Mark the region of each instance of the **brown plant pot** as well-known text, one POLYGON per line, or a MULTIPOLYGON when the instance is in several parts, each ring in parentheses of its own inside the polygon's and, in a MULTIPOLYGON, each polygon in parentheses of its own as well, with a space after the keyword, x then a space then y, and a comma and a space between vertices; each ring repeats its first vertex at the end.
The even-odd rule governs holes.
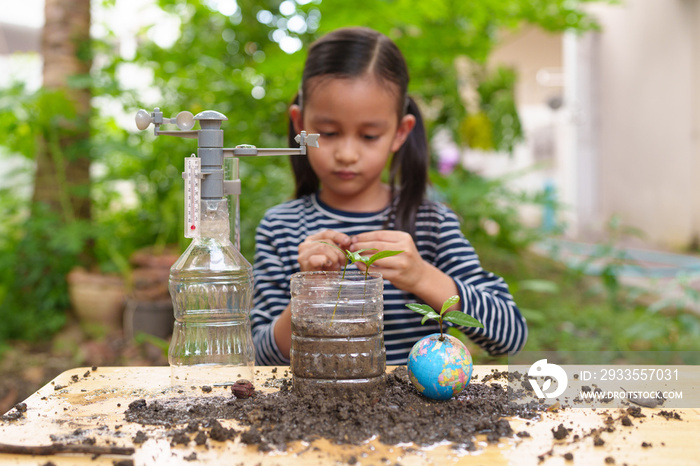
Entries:
POLYGON ((124 279, 120 276, 89 272, 82 268, 75 268, 68 274, 67 279, 72 309, 82 323, 103 325, 108 330, 121 330, 122 318, 126 297, 126 287, 124 279))
POLYGON ((140 300, 132 297, 127 300, 127 304, 124 316, 124 333, 127 338, 132 338, 140 333, 144 333, 156 336, 162 339, 166 339, 172 334, 174 321, 172 301, 169 297, 164 299, 154 300, 140 300))

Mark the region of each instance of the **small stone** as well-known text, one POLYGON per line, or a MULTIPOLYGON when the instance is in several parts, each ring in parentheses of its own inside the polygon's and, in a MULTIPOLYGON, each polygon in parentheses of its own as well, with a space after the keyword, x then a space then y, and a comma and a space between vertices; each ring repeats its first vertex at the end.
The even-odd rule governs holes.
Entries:
POLYGON ((253 384, 249 381, 245 379, 239 379, 235 384, 231 386, 231 390, 233 394, 236 398, 242 399, 246 399, 253 396, 255 390, 253 384))

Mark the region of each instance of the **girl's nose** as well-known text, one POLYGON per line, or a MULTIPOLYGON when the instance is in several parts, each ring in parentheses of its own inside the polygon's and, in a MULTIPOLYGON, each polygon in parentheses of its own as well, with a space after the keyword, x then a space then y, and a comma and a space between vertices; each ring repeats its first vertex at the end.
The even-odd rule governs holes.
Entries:
POLYGON ((350 165, 358 161, 359 157, 359 149, 353 142, 350 138, 346 138, 339 144, 338 144, 334 153, 335 160, 339 163, 345 165, 350 165))

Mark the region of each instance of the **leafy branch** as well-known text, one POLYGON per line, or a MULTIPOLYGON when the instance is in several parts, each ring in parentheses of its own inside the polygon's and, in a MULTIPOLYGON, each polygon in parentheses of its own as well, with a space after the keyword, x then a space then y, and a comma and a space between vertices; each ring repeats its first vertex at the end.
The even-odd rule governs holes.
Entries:
POLYGON ((473 327, 484 328, 483 324, 473 317, 461 311, 446 311, 451 307, 460 301, 460 297, 456 295, 448 298, 443 304, 439 313, 429 306, 425 304, 411 303, 405 304, 409 309, 424 316, 421 322, 422 325, 428 320, 433 319, 438 321, 440 328, 440 341, 444 341, 443 325, 443 321, 448 322, 465 327, 473 327))

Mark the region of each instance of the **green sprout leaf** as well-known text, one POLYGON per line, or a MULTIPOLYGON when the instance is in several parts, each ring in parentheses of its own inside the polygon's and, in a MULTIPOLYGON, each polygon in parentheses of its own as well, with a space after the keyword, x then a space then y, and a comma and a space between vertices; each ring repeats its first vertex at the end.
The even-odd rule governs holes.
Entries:
POLYGON ((401 251, 385 250, 387 251, 382 251, 378 252, 370 257, 365 263, 368 267, 378 260, 389 257, 397 255, 405 251, 401 251))
POLYGON ((440 340, 444 340, 443 327, 443 322, 448 322, 465 327, 473 327, 484 328, 483 324, 473 317, 460 311, 452 311, 446 312, 450 307, 459 302, 459 296, 452 296, 443 303, 440 314, 426 304, 410 303, 406 304, 406 307, 424 316, 420 324, 425 324, 428 320, 433 319, 438 321, 440 329, 440 340))
POLYGON ((483 324, 473 317, 463 312, 459 311, 450 311, 442 316, 443 320, 454 324, 466 327, 473 327, 484 328, 483 324))
POLYGON ((360 262, 368 266, 369 266, 368 262, 368 258, 366 256, 362 256, 361 253, 366 251, 375 250, 377 250, 373 248, 368 248, 370 249, 361 249, 357 251, 353 252, 347 251, 347 256, 349 260, 353 263, 360 262))
POLYGON ((430 306, 424 304, 410 303, 405 305, 413 311, 423 315, 427 315, 431 313, 438 315, 437 314, 430 306))
POLYGON ((447 310, 448 309, 459 302, 460 300, 459 296, 455 295, 456 296, 452 296, 445 301, 442 306, 440 313, 440 315, 444 315, 447 310))

